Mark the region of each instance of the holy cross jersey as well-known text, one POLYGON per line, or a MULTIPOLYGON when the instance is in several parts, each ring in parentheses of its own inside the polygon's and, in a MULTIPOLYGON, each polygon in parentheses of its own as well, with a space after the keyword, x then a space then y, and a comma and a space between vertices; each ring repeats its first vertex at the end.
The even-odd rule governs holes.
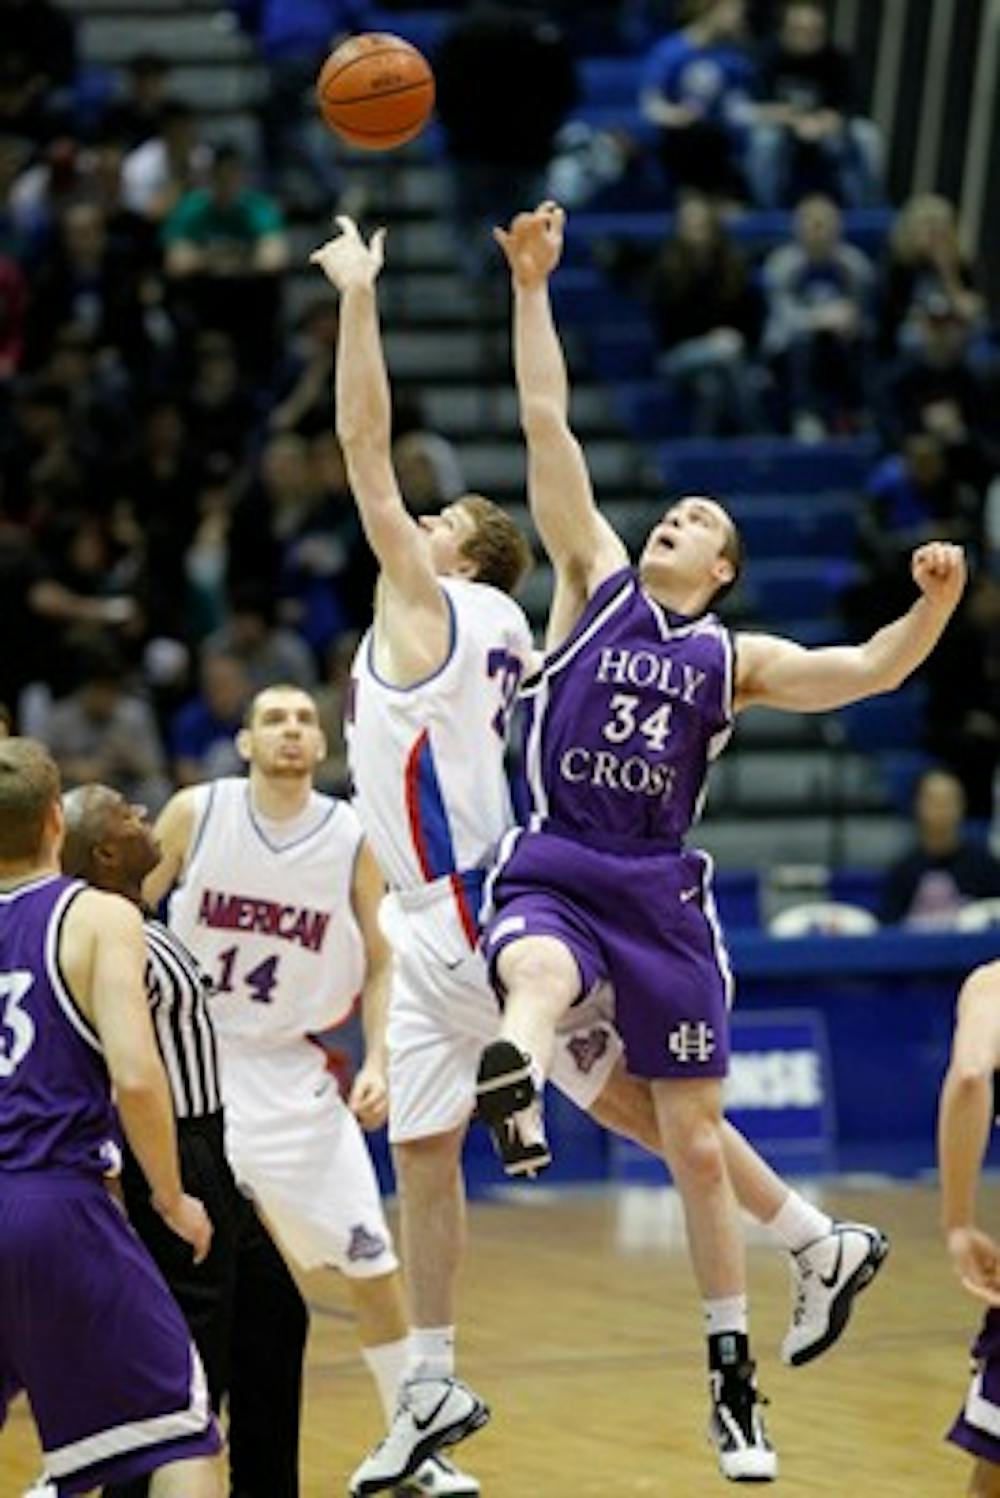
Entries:
POLYGON ((449 885, 451 905, 472 945, 476 944, 476 918, 484 864, 513 819, 505 756, 509 712, 522 678, 530 668, 533 644, 524 611, 505 594, 485 584, 452 578, 441 581, 450 611, 451 635, 449 657, 437 673, 411 688, 397 688, 382 680, 375 669, 372 630, 361 641, 353 666, 351 698, 347 716, 347 738, 356 809, 388 883, 405 903, 427 886, 449 885))
POLYGON ((713 613, 690 619, 667 611, 644 591, 634 570, 626 569, 606 580, 594 595, 567 641, 548 656, 538 677, 525 688, 524 769, 530 801, 529 827, 583 839, 593 846, 628 852, 638 841, 678 849, 700 811, 709 763, 722 750, 732 730, 733 652, 730 635, 713 613))
POLYGON ((111 1086, 98 1035, 76 1005, 60 973, 58 958, 60 930, 70 903, 85 886, 60 876, 46 876, 0 895, 0 1181, 6 1172, 45 1171, 101 1176, 120 1164, 120 1132, 111 1101, 111 1086))
POLYGON ((313 792, 307 831, 284 847, 275 845, 255 815, 247 779, 224 778, 195 789, 195 828, 185 868, 168 904, 168 923, 197 959, 213 983, 212 1018, 222 1041, 275 1043, 294 1040, 336 1024, 346 1018, 364 981, 364 947, 351 902, 352 876, 363 834, 355 814, 347 803, 313 792))

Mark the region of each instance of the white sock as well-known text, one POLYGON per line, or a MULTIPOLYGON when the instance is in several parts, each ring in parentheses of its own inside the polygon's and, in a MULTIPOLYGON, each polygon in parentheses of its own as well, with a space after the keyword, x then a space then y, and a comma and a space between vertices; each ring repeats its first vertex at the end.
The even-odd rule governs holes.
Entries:
POLYGON ((453 1376, 455 1371, 455 1330, 453 1326, 412 1328, 409 1341, 409 1359, 406 1371, 407 1378, 420 1377, 444 1378, 453 1376))
POLYGON ((793 1190, 789 1190, 788 1195, 779 1211, 766 1225, 790 1252, 798 1252, 833 1229, 833 1219, 793 1190))
POLYGON ((728 1333, 748 1334, 748 1311, 747 1296, 744 1294, 703 1302, 706 1336, 728 1333))
POLYGON ((394 1342, 372 1346, 361 1346, 362 1356, 376 1384, 387 1423, 391 1423, 396 1407, 398 1391, 405 1374, 409 1357, 409 1338, 405 1337, 394 1342))

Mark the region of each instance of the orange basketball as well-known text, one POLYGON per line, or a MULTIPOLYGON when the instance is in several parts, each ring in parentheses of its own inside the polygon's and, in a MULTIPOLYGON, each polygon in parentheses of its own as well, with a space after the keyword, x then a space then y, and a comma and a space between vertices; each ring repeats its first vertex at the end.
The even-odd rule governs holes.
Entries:
POLYGON ((316 88, 319 109, 328 126, 350 144, 366 150, 379 151, 389 150, 414 138, 424 126, 434 105, 435 87, 432 70, 420 51, 398 36, 385 33, 368 33, 347 39, 327 58, 318 76, 316 88))

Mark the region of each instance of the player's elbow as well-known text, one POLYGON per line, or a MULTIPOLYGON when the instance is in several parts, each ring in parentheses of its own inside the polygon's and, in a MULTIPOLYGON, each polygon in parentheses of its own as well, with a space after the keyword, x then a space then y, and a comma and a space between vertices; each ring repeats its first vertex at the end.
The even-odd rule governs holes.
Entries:
POLYGON ((563 434, 568 430, 566 410, 563 403, 550 397, 531 397, 522 401, 520 412, 522 430, 529 441, 545 440, 555 435, 563 434))
POLYGON ((162 1066, 155 1052, 144 1047, 129 1050, 109 1061, 109 1070, 118 1107, 127 1112, 129 1108, 144 1110, 156 1105, 162 1094, 164 1075, 162 1066))

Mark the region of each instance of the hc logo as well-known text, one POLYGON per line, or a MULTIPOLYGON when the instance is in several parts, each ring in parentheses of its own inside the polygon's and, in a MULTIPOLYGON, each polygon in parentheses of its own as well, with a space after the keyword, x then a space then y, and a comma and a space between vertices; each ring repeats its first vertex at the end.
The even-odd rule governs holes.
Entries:
POLYGON ((716 1048, 713 1028, 702 1020, 696 1023, 684 1021, 669 1033, 667 1043, 668 1049, 677 1060, 685 1064, 693 1062, 703 1064, 709 1061, 716 1048))

